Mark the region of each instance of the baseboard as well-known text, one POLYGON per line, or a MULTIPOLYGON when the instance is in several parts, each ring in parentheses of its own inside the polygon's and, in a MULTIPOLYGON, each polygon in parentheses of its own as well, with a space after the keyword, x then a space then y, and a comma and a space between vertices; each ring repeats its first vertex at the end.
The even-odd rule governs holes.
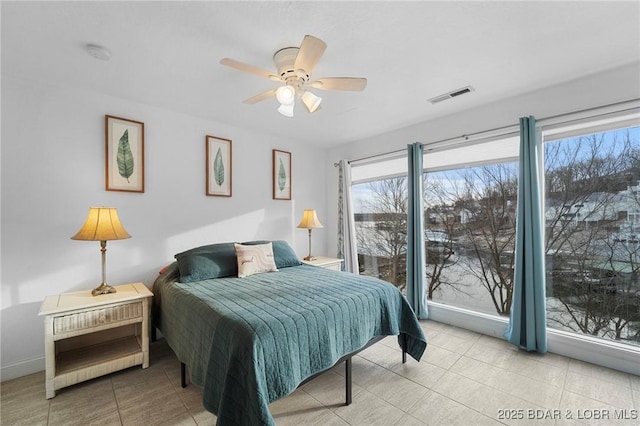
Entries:
POLYGON ((432 302, 428 302, 429 319, 469 330, 494 337, 503 338, 508 325, 508 318, 504 318, 488 314, 481 313, 462 308, 432 302))
POLYGON ((548 345, 549 351, 561 355, 613 369, 637 375, 640 375, 640 347, 636 347, 619 343, 614 341, 608 341, 585 335, 581 335, 560 330, 548 329, 547 333, 548 345))
MULTIPOLYGON (((547 333, 547 347, 549 352, 586 362, 628 373, 640 375, 640 347, 628 345, 584 335, 548 328, 547 333)), ((500 317, 437 303, 428 302, 429 319, 495 337, 504 339, 504 333, 508 325, 508 318, 500 317)))
POLYGON ((45 370, 45 359, 44 356, 41 357, 1 367, 0 371, 0 382, 4 382, 10 380, 35 373, 45 370))

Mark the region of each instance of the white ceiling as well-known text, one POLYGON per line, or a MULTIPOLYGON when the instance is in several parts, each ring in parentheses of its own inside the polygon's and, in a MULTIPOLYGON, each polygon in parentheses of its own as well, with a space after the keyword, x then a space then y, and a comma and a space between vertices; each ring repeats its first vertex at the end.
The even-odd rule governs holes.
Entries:
POLYGON ((65 87, 71 86, 170 109, 311 144, 326 147, 374 135, 640 60, 640 1, 617 2, 498 2, 494 1, 458 2, 343 2, 339 1, 293 2, 1 2, 2 29, 2 74, 65 87), (272 88, 277 83, 219 65, 220 58, 227 57, 275 71, 271 56, 281 47, 298 46, 306 33, 324 40, 329 45, 311 77, 344 76, 367 77, 368 85, 364 92, 314 92, 323 97, 322 111, 309 115, 302 105, 297 105, 294 119, 279 115, 275 98, 253 105, 242 104, 243 99, 272 88), (86 43, 101 44, 112 51, 112 59, 107 62, 96 60, 83 51, 86 43), (427 99, 469 85, 476 91, 432 106, 427 99))

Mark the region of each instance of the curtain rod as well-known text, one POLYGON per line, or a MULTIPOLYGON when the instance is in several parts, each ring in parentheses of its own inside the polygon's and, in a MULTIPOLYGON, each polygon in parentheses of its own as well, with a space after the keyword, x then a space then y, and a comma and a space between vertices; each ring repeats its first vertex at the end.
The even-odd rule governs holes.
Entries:
MULTIPOLYGON (((370 155, 371 156, 362 157, 357 159, 347 160, 349 164, 353 162, 361 161, 369 159, 398 153, 405 152, 406 152, 406 148, 402 149, 400 149, 383 153, 370 155)), ((337 163, 334 163, 334 168, 335 167, 339 166, 339 162, 335 162, 337 163)))
MULTIPOLYGON (((582 114, 594 111, 597 111, 622 105, 640 101, 640 98, 634 98, 632 99, 618 102, 602 106, 589 108, 572 112, 559 114, 552 116, 545 117, 540 119, 536 119, 537 125, 545 121, 556 120, 560 118, 578 114, 582 114)), ((515 125, 509 125, 495 128, 488 130, 461 135, 432 142, 424 145, 428 146, 450 142, 461 139, 465 140, 480 135, 506 131, 514 128, 515 125)), ((402 152, 406 150, 405 149, 396 150, 350 160, 348 160, 348 163, 356 162, 402 152)), ((334 163, 334 167, 338 167, 339 163, 334 163)), ((628 109, 634 108, 632 105, 628 109)), ((601 115, 608 113, 604 112, 601 115)), ((625 111, 622 109, 618 111, 625 111)))

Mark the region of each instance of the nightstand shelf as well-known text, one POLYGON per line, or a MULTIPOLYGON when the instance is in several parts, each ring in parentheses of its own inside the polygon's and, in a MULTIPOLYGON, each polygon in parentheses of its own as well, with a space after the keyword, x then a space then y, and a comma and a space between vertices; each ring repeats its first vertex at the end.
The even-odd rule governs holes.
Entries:
POLYGON ((141 283, 116 286, 116 293, 97 296, 92 296, 90 291, 79 292, 45 297, 39 315, 45 316, 46 399, 54 397, 58 389, 137 365, 147 368, 149 364, 149 303, 152 293, 141 283))
POLYGON ((303 263, 310 265, 321 267, 332 270, 341 271, 342 261, 344 260, 337 258, 326 257, 320 256, 315 256, 314 255, 315 259, 310 261, 302 260, 303 263))
MULTIPOLYGON (((58 353, 56 357, 56 381, 67 382, 62 376, 68 376, 72 373, 81 376, 89 376, 94 366, 106 364, 98 370, 111 370, 111 367, 121 367, 108 372, 116 371, 142 363, 142 350, 141 343, 135 336, 131 336, 98 344, 62 352, 58 353)), ((97 377, 108 373, 103 373, 93 376, 97 377)))

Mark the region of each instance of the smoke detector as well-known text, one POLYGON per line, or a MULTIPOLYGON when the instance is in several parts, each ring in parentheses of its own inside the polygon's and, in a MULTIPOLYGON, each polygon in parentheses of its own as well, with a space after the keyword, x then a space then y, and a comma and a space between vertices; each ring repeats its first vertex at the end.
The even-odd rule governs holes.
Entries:
POLYGON ((108 49, 102 46, 94 44, 86 44, 85 49, 89 55, 96 59, 104 61, 108 61, 111 57, 111 51, 108 49))

